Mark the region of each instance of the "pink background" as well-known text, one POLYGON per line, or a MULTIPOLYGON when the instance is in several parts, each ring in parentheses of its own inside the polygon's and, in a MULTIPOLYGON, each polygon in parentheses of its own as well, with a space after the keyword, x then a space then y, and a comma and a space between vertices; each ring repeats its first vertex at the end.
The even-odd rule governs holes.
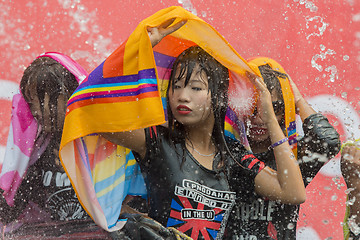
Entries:
MULTIPOLYGON (((359 94, 360 84, 358 77, 360 66, 360 2, 355 0, 326 0, 318 1, 296 0, 286 0, 282 1, 268 0, 247 1, 243 0, 220 1, 210 0, 181 0, 175 1, 121 0, 83 1, 79 0, 47 1, 35 0, 31 1, 0 1, 1 12, 0 19, 0 51, 2 62, 0 68, 0 159, 3 158, 10 120, 11 97, 17 90, 23 71, 34 58, 45 51, 58 51, 69 55, 85 67, 89 72, 99 64, 127 38, 140 21, 163 8, 174 5, 182 6, 205 20, 217 29, 244 58, 248 58, 259 55, 271 57, 280 62, 297 84, 300 90, 311 104, 318 110, 327 115, 341 134, 342 140, 360 136, 359 94)), ((298 239, 341 239, 345 202, 344 184, 339 168, 339 156, 326 164, 307 189, 307 202, 303 204, 298 225, 298 239)))

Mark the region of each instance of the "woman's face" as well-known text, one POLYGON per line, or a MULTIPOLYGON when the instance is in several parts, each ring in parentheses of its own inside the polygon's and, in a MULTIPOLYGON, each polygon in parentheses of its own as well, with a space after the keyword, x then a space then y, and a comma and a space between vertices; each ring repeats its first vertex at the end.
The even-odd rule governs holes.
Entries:
MULTIPOLYGON (((269 130, 267 129, 266 125, 262 119, 260 118, 259 114, 256 109, 253 114, 247 119, 246 129, 248 139, 252 142, 258 142, 258 143, 270 140, 269 130)), ((283 105, 279 107, 279 101, 281 101, 278 95, 274 89, 271 93, 272 103, 273 101, 274 110, 276 117, 279 123, 279 125, 284 117, 283 112, 283 105)))
POLYGON ((43 102, 39 100, 35 84, 32 84, 29 88, 29 92, 28 96, 30 109, 32 114, 38 123, 40 123, 44 132, 49 133, 55 131, 62 131, 62 128, 65 117, 66 109, 66 104, 67 98, 61 93, 59 94, 56 102, 57 106, 50 102, 50 95, 45 91, 43 102), (52 109, 56 107, 57 110, 56 115, 54 115, 52 109))
POLYGON ((173 84, 173 92, 170 84, 169 88, 169 104, 173 115, 176 120, 185 126, 205 126, 209 124, 214 124, 214 115, 212 111, 211 104, 211 94, 208 89, 208 82, 206 74, 202 71, 200 71, 199 65, 196 65, 193 70, 192 74, 188 83, 185 87, 186 71, 181 78, 179 78, 180 72, 180 65, 176 70, 175 76, 175 80, 171 84, 173 84))

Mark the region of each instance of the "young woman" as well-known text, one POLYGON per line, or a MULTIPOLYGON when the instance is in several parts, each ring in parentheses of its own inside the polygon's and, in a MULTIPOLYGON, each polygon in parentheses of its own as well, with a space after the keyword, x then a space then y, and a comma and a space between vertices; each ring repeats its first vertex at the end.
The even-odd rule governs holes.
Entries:
MULTIPOLYGON (((261 57, 252 59, 249 63, 257 66, 271 95, 266 101, 273 106, 278 123, 285 132, 285 104, 286 98, 279 79, 286 80, 288 77, 293 93, 296 111, 300 116, 303 123, 304 136, 297 143, 297 155, 300 168, 305 186, 307 186, 324 164, 326 162, 337 154, 340 148, 340 142, 339 135, 334 128, 322 114, 318 113, 307 103, 294 83, 277 62, 268 58, 261 57)), ((283 202, 281 203, 259 197, 248 203, 243 203, 237 204, 231 216, 235 218, 228 222, 233 223, 232 230, 237 237, 236 239, 296 239, 296 225, 299 209, 299 205, 290 205, 283 202)), ((266 120, 259 112, 257 107, 252 115, 248 118, 247 131, 247 137, 254 155, 268 166, 279 171, 278 164, 278 159, 276 148, 271 147, 273 142, 271 135, 271 129, 266 120)), ((289 140, 296 144, 296 139, 289 140)))
POLYGON ((59 160, 58 154, 66 108, 66 102, 78 85, 78 81, 83 80, 87 74, 84 69, 69 57, 59 53, 50 52, 39 56, 26 68, 20 83, 21 93, 14 96, 13 104, 12 123, 10 130, 8 144, 0 180, 1 187, 0 212, 0 221, 3 225, 2 230, 3 237, 9 237, 19 239, 33 239, 44 238, 49 239, 61 237, 68 239, 79 239, 79 237, 95 239, 109 239, 108 233, 97 226, 83 209, 77 198, 68 178, 59 160))
MULTIPOLYGON (((195 239, 221 239, 229 212, 237 197, 241 201, 250 201, 254 192, 262 196, 288 203, 300 204, 305 200, 305 192, 300 172, 296 161, 287 142, 282 141, 285 137, 275 117, 270 101, 271 96, 263 81, 249 74, 250 78, 258 89, 259 97, 259 111, 272 129, 271 136, 272 141, 279 144, 274 150, 277 155, 278 173, 272 170, 257 159, 251 154, 238 142, 224 137, 224 122, 227 105, 227 92, 229 80, 228 70, 202 49, 196 46, 186 49, 174 62, 167 92, 168 116, 169 127, 159 126, 136 130, 129 132, 101 133, 104 137, 116 144, 132 149, 136 155, 146 181, 149 199, 149 216, 167 227, 174 227, 195 239)), ((171 22, 167 22, 159 26, 148 29, 151 42, 154 47, 163 37, 181 27, 186 22, 180 22, 170 27, 171 22)))

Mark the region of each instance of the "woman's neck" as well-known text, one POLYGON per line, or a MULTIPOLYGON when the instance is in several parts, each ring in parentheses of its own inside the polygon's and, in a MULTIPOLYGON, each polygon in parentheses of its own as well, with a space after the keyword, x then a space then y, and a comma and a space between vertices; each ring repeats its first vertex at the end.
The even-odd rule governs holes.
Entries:
POLYGON ((201 150, 205 152, 214 151, 215 146, 214 145, 212 138, 212 128, 202 127, 186 127, 186 140, 185 138, 186 143, 197 149, 199 151, 201 150))
POLYGON ((268 147, 271 145, 271 141, 269 137, 268 139, 267 139, 263 141, 253 141, 249 140, 249 142, 251 149, 253 153, 259 153, 266 152, 268 151, 268 147))

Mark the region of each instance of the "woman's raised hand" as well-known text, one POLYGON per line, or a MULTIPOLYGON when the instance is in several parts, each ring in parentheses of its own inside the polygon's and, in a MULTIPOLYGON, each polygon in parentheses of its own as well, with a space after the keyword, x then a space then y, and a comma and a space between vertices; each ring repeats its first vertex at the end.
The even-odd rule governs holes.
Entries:
POLYGON ((246 75, 255 86, 259 95, 258 101, 257 104, 257 110, 260 115, 259 115, 263 122, 265 123, 274 117, 275 117, 275 115, 272 104, 271 95, 265 83, 262 78, 252 73, 246 71, 246 75))
POLYGON ((152 46, 153 47, 157 44, 166 36, 174 32, 184 25, 187 21, 188 20, 183 20, 170 27, 169 26, 174 22, 176 18, 172 18, 164 22, 158 26, 156 27, 148 27, 147 29, 152 46))
POLYGON ((289 75, 288 74, 288 78, 293 92, 295 102, 296 104, 299 100, 303 99, 303 97, 296 85, 289 75))

